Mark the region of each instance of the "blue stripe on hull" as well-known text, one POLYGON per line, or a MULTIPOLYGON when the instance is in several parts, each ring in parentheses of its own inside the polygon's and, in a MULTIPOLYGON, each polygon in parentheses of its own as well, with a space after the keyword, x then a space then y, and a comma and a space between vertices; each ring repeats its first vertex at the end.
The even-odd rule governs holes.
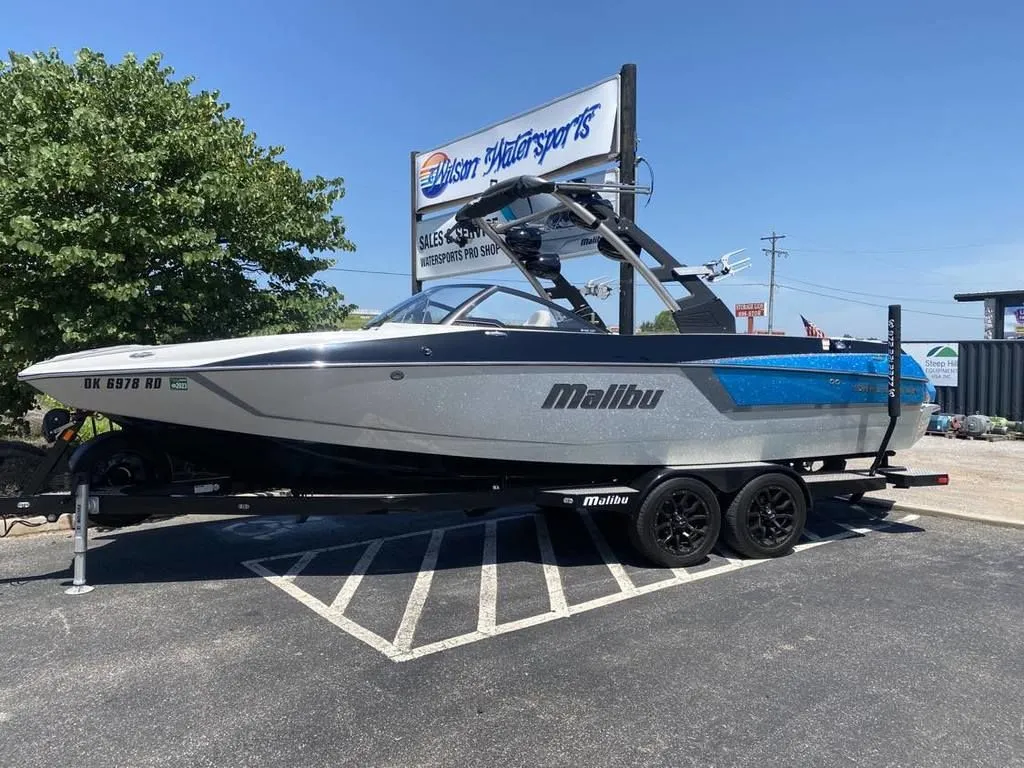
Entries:
MULTIPOLYGON (((888 363, 885 355, 824 353, 817 354, 736 357, 711 359, 706 362, 713 365, 738 366, 761 368, 804 369, 827 372, 868 375, 888 376, 888 363)), ((927 379, 926 375, 915 359, 904 353, 901 357, 901 375, 903 379, 927 379)))
MULTIPOLYGON (((822 354, 770 357, 729 358, 710 361, 717 377, 737 407, 872 405, 884 405, 887 399, 887 362, 884 355, 822 354)), ((909 406, 920 405, 926 398, 926 378, 919 365, 907 355, 903 355, 901 363, 903 376, 901 402, 909 406)))

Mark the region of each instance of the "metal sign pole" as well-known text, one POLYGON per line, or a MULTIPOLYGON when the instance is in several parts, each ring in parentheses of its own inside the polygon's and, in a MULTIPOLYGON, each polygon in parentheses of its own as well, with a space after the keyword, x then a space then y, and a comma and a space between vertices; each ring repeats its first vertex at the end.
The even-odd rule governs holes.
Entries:
MULTIPOLYGON (((619 183, 626 185, 634 185, 636 178, 637 110, 636 106, 637 70, 636 64, 625 64, 620 71, 620 125, 619 148, 619 183)), ((623 261, 620 265, 619 326, 619 334, 631 336, 634 332, 635 294, 634 269, 629 263, 623 261)), ((622 190, 619 195, 620 214, 628 220, 635 221, 636 211, 636 192, 622 190)))
POLYGON ((417 154, 415 150, 410 152, 410 174, 411 206, 410 237, 411 293, 416 294, 422 290, 422 281, 417 279, 417 225, 423 217, 417 212, 417 195, 418 183, 416 161, 417 154))

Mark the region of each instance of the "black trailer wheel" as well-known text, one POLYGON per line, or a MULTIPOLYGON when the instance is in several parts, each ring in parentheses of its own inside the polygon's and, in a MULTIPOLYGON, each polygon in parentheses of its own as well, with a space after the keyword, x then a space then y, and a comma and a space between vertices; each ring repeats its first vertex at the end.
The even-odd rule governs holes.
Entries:
MULTIPOLYGON (((97 489, 170 483, 172 477, 172 469, 169 457, 148 447, 145 443, 123 432, 107 432, 84 443, 74 452, 69 461, 70 476, 84 474, 89 478, 90 488, 97 489)), ((140 523, 151 516, 147 513, 110 515, 103 513, 101 501, 101 511, 88 519, 98 526, 116 528, 140 523)))
POLYGON ((754 558, 775 557, 789 551, 798 541, 804 529, 807 513, 807 503, 802 488, 792 477, 779 473, 766 473, 753 478, 740 491, 726 510, 724 535, 728 544, 741 554, 754 558))
POLYGON ((656 564, 667 567, 688 567, 702 562, 717 541, 721 528, 721 510, 715 493, 704 483, 694 478, 683 477, 666 480, 654 488, 632 514, 629 527, 630 540, 638 551, 656 564))

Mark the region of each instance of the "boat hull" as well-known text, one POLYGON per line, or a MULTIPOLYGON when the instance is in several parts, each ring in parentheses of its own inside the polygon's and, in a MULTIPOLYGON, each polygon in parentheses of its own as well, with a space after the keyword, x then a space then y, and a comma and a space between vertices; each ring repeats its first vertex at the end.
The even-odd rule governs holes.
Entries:
MULTIPOLYGON (((622 466, 690 465, 819 458, 872 453, 878 449, 889 421, 885 400, 885 379, 876 374, 752 366, 746 362, 722 361, 680 365, 578 364, 371 364, 194 370, 140 369, 101 373, 50 374, 30 378, 32 384, 61 402, 118 417, 294 441, 370 450, 500 461, 622 466)), ((934 407, 924 403, 924 382, 904 383, 903 410, 889 445, 897 451, 911 446, 923 435, 934 407)))

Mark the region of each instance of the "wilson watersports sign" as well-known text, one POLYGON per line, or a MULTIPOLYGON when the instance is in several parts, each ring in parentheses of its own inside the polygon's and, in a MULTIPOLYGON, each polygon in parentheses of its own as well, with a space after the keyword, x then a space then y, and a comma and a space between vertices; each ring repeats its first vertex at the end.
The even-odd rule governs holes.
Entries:
POLYGON ((619 75, 560 99, 546 105, 438 148, 415 156, 416 212, 435 209, 469 199, 483 192, 493 182, 527 174, 545 176, 591 161, 609 160, 618 152, 619 75))
MULTIPOLYGON (((416 225, 416 238, 415 271, 416 279, 423 281, 512 267, 512 262, 497 245, 473 224, 456 224, 453 213, 419 221, 416 225)), ((541 252, 557 254, 562 260, 596 253, 599 238, 593 231, 577 226, 563 210, 536 221, 546 230, 542 236, 541 252)), ((555 208, 557 201, 553 196, 544 194, 516 201, 489 220, 496 222, 513 220, 535 212, 555 208)), ((616 183, 619 178, 617 169, 582 177, 588 183, 616 183)), ((619 202, 617 193, 603 193, 617 212, 619 202)))

